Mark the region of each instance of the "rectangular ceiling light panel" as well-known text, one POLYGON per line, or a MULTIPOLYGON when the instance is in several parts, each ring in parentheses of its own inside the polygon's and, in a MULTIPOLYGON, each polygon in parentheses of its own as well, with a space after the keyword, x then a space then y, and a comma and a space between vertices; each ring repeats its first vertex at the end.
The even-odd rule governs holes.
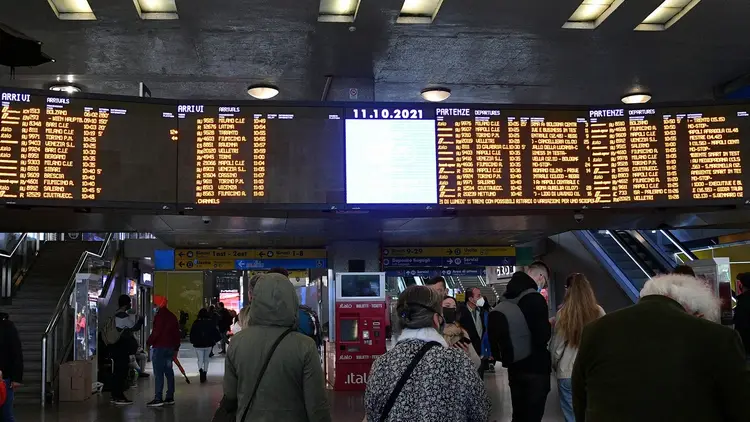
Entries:
POLYGON ((179 19, 175 0, 132 0, 141 19, 148 20, 168 20, 179 19))
POLYGON ((700 0, 666 0, 642 21, 635 29, 639 31, 660 31, 668 29, 678 21, 700 2, 700 0))
POLYGON ((48 0, 48 2, 53 11, 60 20, 97 20, 90 5, 87 0, 48 0))
POLYGON ((352 23, 355 21, 360 2, 360 0, 320 0, 318 22, 325 22, 352 23))
POLYGON ((563 28, 568 29, 595 29, 615 11, 625 0, 584 0, 573 13, 569 19, 563 24, 563 28))
POLYGON ((427 24, 432 23, 440 8, 444 0, 405 0, 398 18, 397 19, 397 23, 408 24, 427 24))

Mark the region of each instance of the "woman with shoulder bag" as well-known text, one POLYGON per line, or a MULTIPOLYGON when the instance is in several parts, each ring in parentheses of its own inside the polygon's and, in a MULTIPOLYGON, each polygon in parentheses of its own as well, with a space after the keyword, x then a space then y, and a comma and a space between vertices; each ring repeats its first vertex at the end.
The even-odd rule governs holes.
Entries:
POLYGON ((477 371, 466 353, 456 347, 449 347, 441 332, 444 325, 442 299, 439 293, 425 286, 409 286, 399 297, 397 307, 399 326, 403 329, 394 348, 377 358, 372 367, 366 386, 365 401, 366 418, 370 422, 401 421, 416 421, 487 422, 490 410, 490 401, 477 371))
POLYGON ((579 273, 572 273, 565 281, 566 292, 563 304, 556 316, 553 336, 550 342, 550 350, 553 370, 558 380, 558 389, 562 411, 566 422, 575 422, 572 402, 571 378, 573 367, 578 351, 583 330, 586 325, 604 315, 604 311, 597 303, 596 298, 590 283, 584 275, 579 273))
POLYGON ((234 336, 225 361, 224 398, 214 418, 215 422, 332 422, 325 389, 325 383, 319 356, 315 343, 310 337, 296 331, 298 316, 299 300, 294 288, 288 278, 279 274, 264 274, 259 279, 253 291, 253 299, 248 312, 248 325, 234 336))

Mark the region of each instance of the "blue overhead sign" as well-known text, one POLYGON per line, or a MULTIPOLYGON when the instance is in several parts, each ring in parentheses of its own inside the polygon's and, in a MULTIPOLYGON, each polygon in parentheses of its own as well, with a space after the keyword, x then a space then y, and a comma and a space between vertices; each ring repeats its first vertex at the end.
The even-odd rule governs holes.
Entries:
POLYGON ((462 269, 414 269, 392 270, 386 270, 386 276, 391 277, 421 277, 428 278, 440 275, 445 276, 485 276, 487 271, 483 268, 466 268, 462 269))
POLYGON ((416 268, 445 267, 475 267, 498 266, 511 266, 515 265, 515 256, 500 257, 492 256, 460 256, 458 257, 384 257, 382 260, 383 269, 386 270, 398 268, 416 268))
POLYGON ((321 258, 317 259, 313 258, 314 259, 257 259, 235 260, 235 269, 240 270, 266 270, 274 268, 297 269, 327 268, 327 259, 321 258))

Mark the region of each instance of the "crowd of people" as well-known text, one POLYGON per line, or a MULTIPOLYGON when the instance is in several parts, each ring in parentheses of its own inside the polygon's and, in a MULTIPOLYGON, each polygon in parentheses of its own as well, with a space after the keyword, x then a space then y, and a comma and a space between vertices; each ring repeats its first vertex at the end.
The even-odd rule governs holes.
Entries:
MULTIPOLYGON (((564 421, 720 421, 737 422, 750 420, 746 407, 750 394, 750 274, 741 274, 737 281, 738 296, 733 329, 720 325, 720 303, 714 292, 687 267, 678 267, 674 273, 654 277, 645 284, 637 304, 605 315, 585 274, 573 273, 564 280, 565 296, 553 318, 541 290, 550 284, 551 271, 543 262, 536 261, 511 277, 501 300, 492 307, 477 288, 468 289, 462 304, 448 294, 445 278, 435 277, 425 286, 410 286, 399 295, 396 309, 400 332, 392 348, 375 360, 367 379, 364 401, 365 421, 489 421, 492 401, 482 380, 495 362, 506 368, 514 422, 539 422, 543 418, 549 391, 555 378, 564 421)), ((254 276, 249 283, 250 304, 233 317, 221 303, 215 310, 201 309, 188 335, 197 355, 201 382, 205 382, 212 350, 218 342, 226 355, 222 398, 213 421, 269 420, 325 422, 332 421, 317 343, 299 327, 305 315, 296 291, 282 270, 254 276)), ((155 296, 156 312, 147 344, 151 351, 155 392, 149 408, 175 404, 175 378, 172 363, 177 360, 181 342, 180 323, 163 296, 155 296)), ((104 324, 100 333, 113 363, 112 402, 119 405, 133 403, 125 397, 126 374, 139 347, 133 334, 143 328, 143 318, 133 314, 129 295, 121 295, 115 315, 104 324)), ((0 313, 0 369, 5 382, 0 388, 0 401, 4 400, 0 422, 12 421, 13 390, 22 382, 23 365, 17 331, 6 315, 0 313)))

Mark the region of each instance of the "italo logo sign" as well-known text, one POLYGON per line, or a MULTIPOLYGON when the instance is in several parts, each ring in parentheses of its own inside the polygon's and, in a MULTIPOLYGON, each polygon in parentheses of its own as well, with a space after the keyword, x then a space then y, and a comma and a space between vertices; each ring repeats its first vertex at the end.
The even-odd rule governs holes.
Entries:
POLYGON ((345 382, 345 384, 350 385, 362 385, 367 383, 367 373, 358 374, 356 373, 348 373, 345 382))

